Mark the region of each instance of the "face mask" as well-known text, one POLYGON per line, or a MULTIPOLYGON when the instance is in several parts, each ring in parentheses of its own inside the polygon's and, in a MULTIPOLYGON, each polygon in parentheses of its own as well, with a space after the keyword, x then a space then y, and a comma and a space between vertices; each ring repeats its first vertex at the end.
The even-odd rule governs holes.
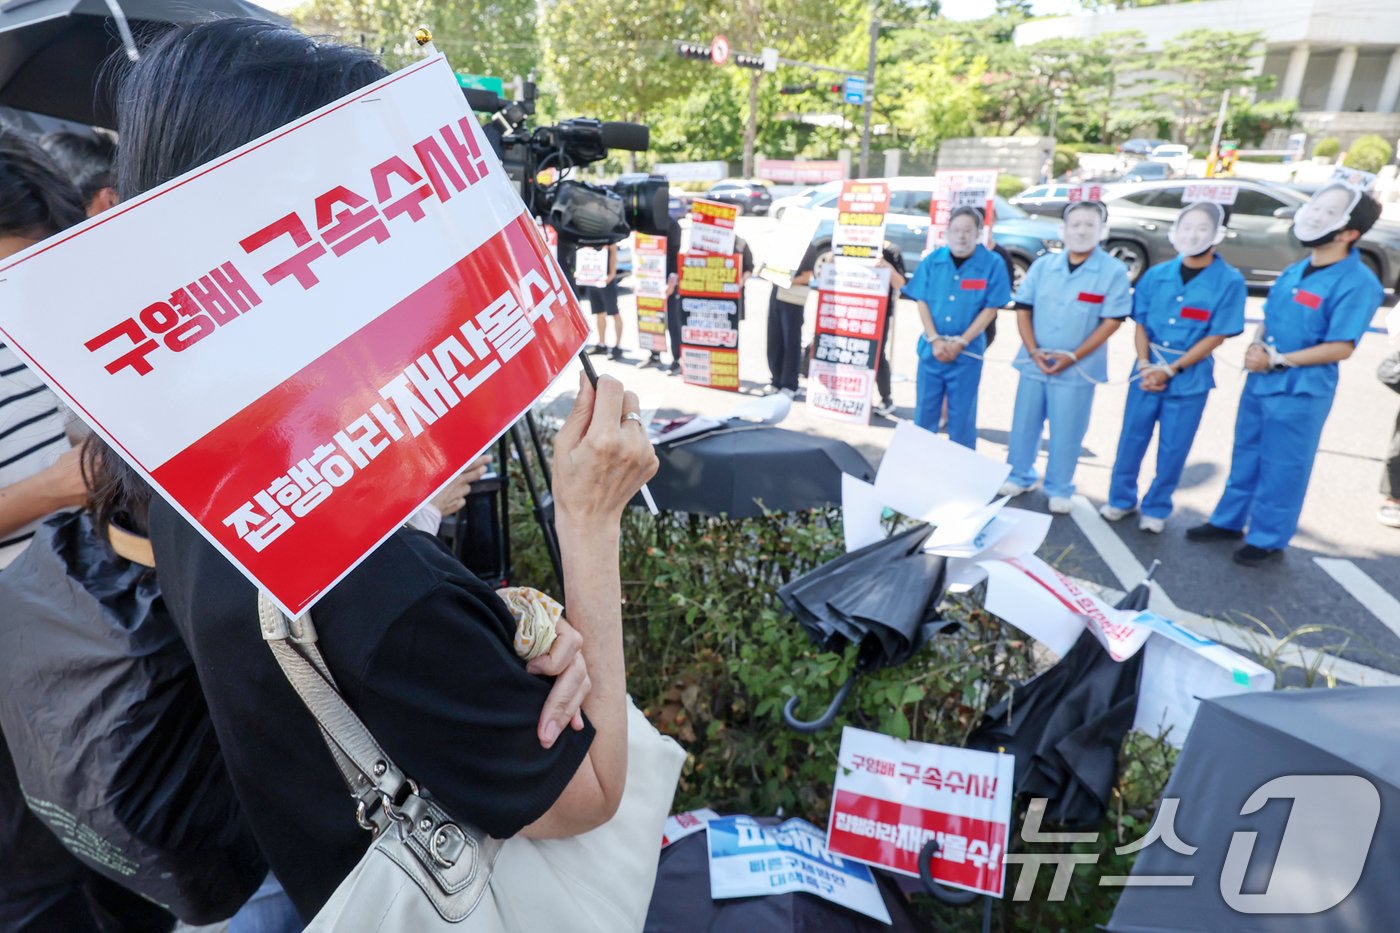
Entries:
POLYGON ((1181 256, 1192 258, 1201 256, 1224 240, 1226 232, 1223 222, 1224 218, 1223 211, 1219 206, 1211 202, 1199 202, 1188 206, 1181 211, 1169 234, 1169 241, 1181 256))
POLYGON ((1345 185, 1334 184, 1324 187, 1297 211, 1294 218, 1292 232, 1302 245, 1308 248, 1314 248, 1330 243, 1343 228, 1360 199, 1360 192, 1345 185))
POLYGON ((946 236, 949 249, 953 256, 961 259, 972 255, 978 243, 980 228, 966 215, 959 215, 948 227, 946 236))
POLYGON ((1091 252, 1103 238, 1104 230, 1103 218, 1097 209, 1073 209, 1067 216, 1061 226, 1061 238, 1069 252, 1081 254, 1091 252))

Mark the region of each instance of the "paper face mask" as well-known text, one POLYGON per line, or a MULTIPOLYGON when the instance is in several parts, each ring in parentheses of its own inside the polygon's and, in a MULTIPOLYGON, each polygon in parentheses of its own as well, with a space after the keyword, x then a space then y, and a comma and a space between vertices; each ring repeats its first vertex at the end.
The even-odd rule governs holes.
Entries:
POLYGON ((1226 233, 1223 209, 1217 204, 1209 202, 1197 202, 1182 209, 1169 234, 1169 240, 1182 257, 1199 256, 1224 240, 1226 233))
POLYGON ((1100 202, 1081 202, 1072 205, 1066 209, 1061 227, 1061 238, 1069 252, 1081 254, 1091 252, 1106 235, 1105 216, 1106 210, 1100 202))
POLYGON ((955 211, 948 225, 946 233, 947 244, 952 255, 958 258, 965 258, 971 256, 979 242, 981 229, 980 216, 973 210, 960 209, 955 211))
POLYGON ((1295 215, 1293 225, 1294 234, 1300 242, 1309 247, 1323 244, 1343 228, 1360 199, 1361 191, 1341 184, 1330 184, 1316 193, 1295 215))

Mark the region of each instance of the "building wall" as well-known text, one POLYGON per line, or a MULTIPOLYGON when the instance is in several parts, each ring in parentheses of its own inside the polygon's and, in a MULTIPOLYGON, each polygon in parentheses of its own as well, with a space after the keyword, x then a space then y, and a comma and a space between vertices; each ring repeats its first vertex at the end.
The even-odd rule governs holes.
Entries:
POLYGON ((1048 153, 1053 150, 1053 140, 1048 137, 987 137, 944 140, 938 148, 937 169, 972 169, 995 168, 1002 173, 1032 180, 1039 177, 1048 153))

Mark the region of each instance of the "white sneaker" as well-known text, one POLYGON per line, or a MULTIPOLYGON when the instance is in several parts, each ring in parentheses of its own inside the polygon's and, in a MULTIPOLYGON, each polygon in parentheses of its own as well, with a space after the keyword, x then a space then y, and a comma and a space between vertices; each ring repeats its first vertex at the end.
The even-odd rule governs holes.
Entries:
POLYGON ((1099 508, 1099 514, 1108 521, 1113 522, 1117 522, 1132 513, 1136 509, 1124 509, 1115 507, 1109 504, 1105 504, 1099 508))
POLYGON ((1052 514, 1065 515, 1071 513, 1072 501, 1069 497, 1050 497, 1049 502, 1049 509, 1052 514))
POLYGON ((1036 486, 1022 486, 1012 481, 1008 480, 999 488, 998 496, 1007 496, 1014 497, 1032 491, 1036 486))
POLYGON ((1160 534, 1164 531, 1165 525, 1165 519, 1143 515, 1139 521, 1139 530, 1154 534, 1160 534))

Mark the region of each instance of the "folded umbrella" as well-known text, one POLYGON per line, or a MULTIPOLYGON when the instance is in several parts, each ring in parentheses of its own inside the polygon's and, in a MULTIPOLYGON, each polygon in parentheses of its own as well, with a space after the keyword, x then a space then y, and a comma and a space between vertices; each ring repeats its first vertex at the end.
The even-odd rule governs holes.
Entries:
POLYGON ((905 663, 934 635, 950 626, 936 611, 945 575, 945 559, 921 550, 932 529, 922 524, 832 560, 780 589, 779 596, 817 646, 842 654, 853 644, 857 650, 857 669, 841 688, 823 716, 806 723, 794 717, 798 699, 791 697, 783 713, 787 724, 798 731, 813 732, 829 727, 861 672, 905 663))

